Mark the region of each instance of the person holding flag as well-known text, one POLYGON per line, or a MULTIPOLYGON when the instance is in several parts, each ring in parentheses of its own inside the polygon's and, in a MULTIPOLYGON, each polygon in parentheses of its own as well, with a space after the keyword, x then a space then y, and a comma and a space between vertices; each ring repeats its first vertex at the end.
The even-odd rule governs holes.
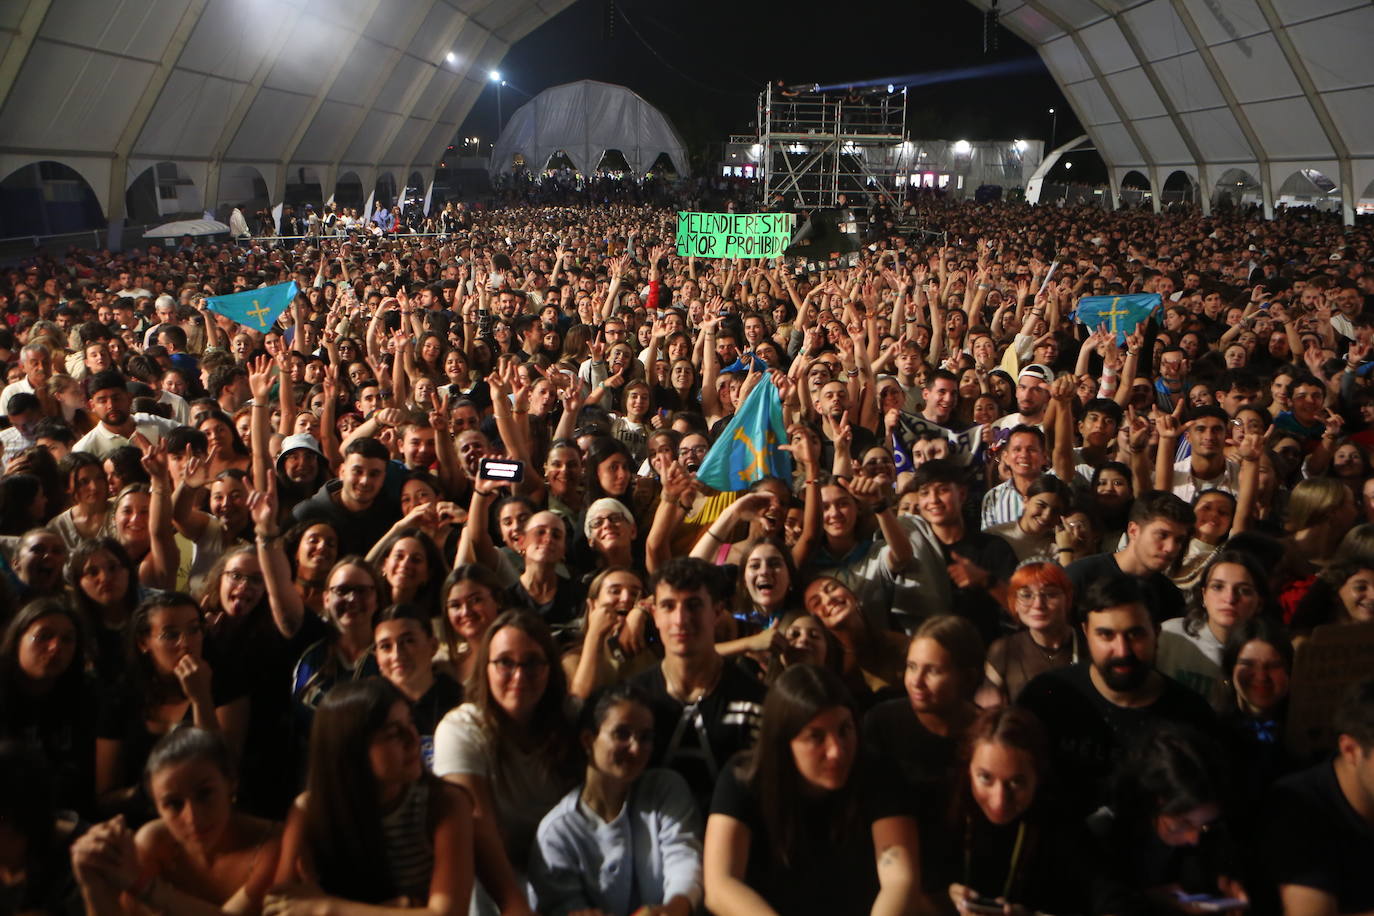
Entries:
POLYGON ((208 310, 227 317, 250 330, 266 335, 277 319, 295 299, 299 291, 296 281, 287 282, 222 296, 212 296, 205 301, 208 310))

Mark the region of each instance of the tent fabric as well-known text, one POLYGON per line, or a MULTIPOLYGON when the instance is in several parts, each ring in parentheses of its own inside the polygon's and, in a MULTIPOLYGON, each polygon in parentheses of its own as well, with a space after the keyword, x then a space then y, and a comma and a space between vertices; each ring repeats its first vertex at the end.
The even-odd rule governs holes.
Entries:
POLYGON ((50 159, 71 166, 88 181, 109 219, 123 217, 125 189, 151 164, 172 161, 202 189, 207 209, 236 199, 224 186, 230 172, 245 166, 260 174, 275 204, 288 176, 307 166, 316 170, 327 198, 339 176, 353 170, 369 181, 389 171, 402 181, 418 168, 429 179, 442 154, 511 45, 569 5, 573 0, 140 0, 135 4, 100 0, 6 0, 0 12, 0 179, 31 163, 50 159))
POLYGON ((686 148, 670 121, 656 108, 626 87, 588 80, 554 86, 538 94, 512 115, 495 143, 489 167, 493 175, 511 171, 514 155, 521 154, 529 171, 540 171, 554 154, 563 151, 579 172, 593 172, 607 150, 620 150, 633 173, 644 174, 661 153, 667 153, 679 175, 689 174, 686 148))
MULTIPOLYGON (((1367 40, 1374 32, 1374 6, 1366 0, 1002 0, 998 5, 1000 24, 1035 47, 1107 164, 1116 188, 1130 170, 1139 170, 1158 191, 1172 172, 1182 170, 1204 188, 1214 187, 1228 170, 1240 169, 1259 181, 1268 207, 1290 176, 1304 168, 1319 171, 1337 187, 1348 219, 1358 198, 1374 194, 1374 57, 1368 53, 1367 40)), ((992 0, 968 0, 981 10, 988 11, 992 0)))

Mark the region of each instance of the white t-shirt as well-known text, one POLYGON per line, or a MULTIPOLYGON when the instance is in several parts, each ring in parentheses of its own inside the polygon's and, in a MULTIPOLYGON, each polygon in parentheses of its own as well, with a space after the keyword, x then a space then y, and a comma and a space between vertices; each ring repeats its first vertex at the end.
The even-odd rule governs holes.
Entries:
MULTIPOLYGON (((118 448, 131 444, 129 438, 106 429, 102 422, 75 443, 72 450, 89 453, 103 460, 118 448)), ((134 415, 136 431, 155 444, 165 435, 180 426, 178 422, 150 414, 138 413, 134 415)))
POLYGON ((550 779, 547 768, 539 753, 524 753, 514 746, 498 757, 495 739, 477 706, 471 703, 465 703, 447 713, 436 728, 433 769, 437 776, 462 775, 480 776, 486 781, 495 809, 495 822, 500 825, 508 857, 519 872, 523 872, 541 819, 556 805, 568 788, 550 779))

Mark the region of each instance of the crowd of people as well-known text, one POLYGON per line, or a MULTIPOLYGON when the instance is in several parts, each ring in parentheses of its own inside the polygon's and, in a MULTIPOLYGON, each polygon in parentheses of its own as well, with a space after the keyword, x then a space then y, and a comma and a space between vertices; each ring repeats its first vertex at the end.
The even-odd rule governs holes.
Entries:
POLYGON ((0 274, 0 414, 0 911, 21 913, 514 914, 1112 914, 1241 912, 1317 916, 1374 911, 1374 680, 1355 683, 1318 718, 1289 721, 1295 656, 1335 644, 1366 658, 1374 612, 1374 234, 1315 214, 1123 213, 924 199, 921 218, 944 234, 908 233, 879 217, 852 267, 678 257, 674 208, 641 204, 517 206, 462 212, 437 238, 376 231, 35 258, 0 274), (760 385, 774 385, 782 405, 790 476, 759 474, 739 492, 711 490, 696 476, 712 447, 731 448, 734 414, 760 385), (212 312, 208 298, 294 280, 301 292, 265 332, 212 312), (1162 305, 1129 334, 1085 328, 1074 311, 1081 297, 1158 293, 1162 305))

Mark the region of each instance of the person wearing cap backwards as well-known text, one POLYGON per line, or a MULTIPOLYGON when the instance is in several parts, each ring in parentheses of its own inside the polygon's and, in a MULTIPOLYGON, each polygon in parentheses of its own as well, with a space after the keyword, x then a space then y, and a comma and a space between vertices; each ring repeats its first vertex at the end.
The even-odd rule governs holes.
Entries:
POLYGON ((1050 399, 1050 386, 1054 379, 1053 369, 1041 363, 1033 363, 1024 367, 1019 374, 1016 389, 1016 399, 1019 412, 1002 417, 993 424, 995 428, 1001 430, 1009 430, 1017 426, 1024 425, 1042 428, 1050 399))

